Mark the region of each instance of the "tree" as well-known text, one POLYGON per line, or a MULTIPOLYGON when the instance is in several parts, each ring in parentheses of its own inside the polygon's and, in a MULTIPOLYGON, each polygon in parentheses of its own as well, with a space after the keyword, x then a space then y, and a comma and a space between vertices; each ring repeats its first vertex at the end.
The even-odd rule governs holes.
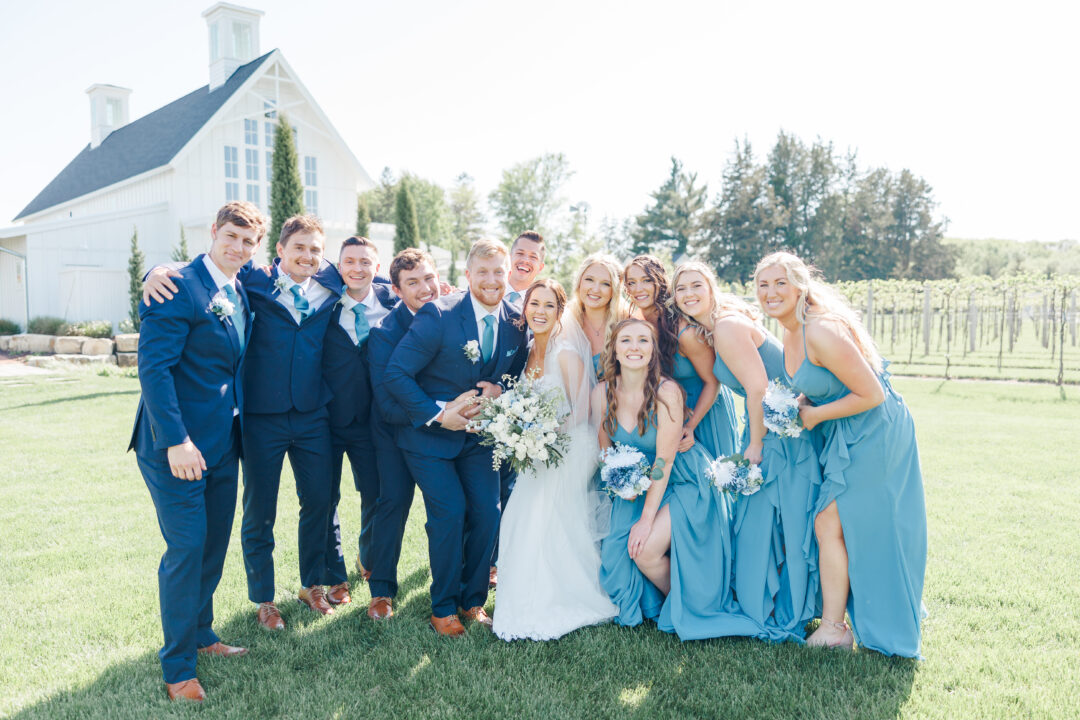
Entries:
POLYGON ((537 230, 546 236, 550 235, 550 224, 565 202, 559 193, 564 184, 573 174, 565 155, 549 153, 515 165, 504 171, 499 185, 490 194, 488 200, 504 237, 510 241, 525 230, 537 230))
POLYGON ((294 141, 293 131, 284 114, 280 114, 274 140, 273 169, 271 188, 271 227, 267 243, 268 253, 271 263, 276 256, 276 244, 285 221, 292 216, 304 213, 303 188, 299 171, 298 157, 294 141))
POLYGON ((632 232, 634 255, 665 250, 675 258, 686 253, 691 243, 695 241, 701 229, 706 201, 707 186, 696 187, 697 173, 684 173, 682 163, 672 156, 670 176, 657 191, 652 193, 653 203, 635 218, 635 226, 632 232))
POLYGON ((443 247, 449 244, 451 222, 447 205, 445 190, 438 184, 409 173, 404 173, 399 183, 409 185, 409 190, 416 208, 419 231, 416 248, 421 242, 428 247, 432 245, 443 247))
POLYGON ((371 222, 391 224, 395 222, 396 204, 396 198, 398 189, 398 182, 389 167, 384 167, 377 185, 363 194, 368 206, 371 222))
POLYGON ((184 227, 181 224, 180 229, 180 237, 179 244, 173 250, 171 254, 171 258, 174 262, 183 263, 189 262, 191 258, 186 239, 184 227))
POLYGON ((396 254, 407 248, 418 248, 419 226, 415 205, 411 193, 409 183, 404 182, 399 185, 396 200, 396 207, 394 247, 394 253, 396 254))
POLYGON ((360 237, 368 237, 371 219, 370 212, 368 206, 368 201, 364 194, 359 194, 357 201, 357 212, 356 235, 360 237))
POLYGON ((456 263, 459 252, 466 253, 472 244, 483 237, 483 227, 486 220, 480 206, 480 197, 475 187, 473 178, 466 173, 460 173, 449 193, 449 203, 450 239, 449 248, 451 255, 451 261, 448 280, 451 284, 457 284, 457 268, 456 263))
POLYGON ((129 298, 130 304, 129 317, 135 332, 139 331, 141 323, 139 313, 139 307, 142 300, 142 292, 143 278, 145 274, 145 258, 138 244, 137 227, 133 227, 133 233, 130 243, 130 252, 128 265, 129 283, 129 298))

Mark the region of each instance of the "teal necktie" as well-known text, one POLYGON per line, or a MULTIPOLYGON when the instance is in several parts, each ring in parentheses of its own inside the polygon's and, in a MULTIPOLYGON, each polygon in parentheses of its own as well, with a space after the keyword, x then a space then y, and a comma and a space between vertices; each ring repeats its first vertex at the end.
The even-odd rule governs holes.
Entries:
POLYGON ((521 297, 521 293, 517 291, 511 291, 507 296, 508 302, 514 303, 518 302, 521 297))
POLYGON ((294 306, 300 315, 300 323, 308 317, 309 303, 304 296, 300 285, 295 284, 290 287, 290 291, 294 298, 294 306))
POLYGON ((362 346, 370 331, 370 325, 366 317, 363 304, 359 303, 353 306, 352 311, 354 314, 354 326, 356 335, 357 347, 362 346))
POLYGON ((495 339, 494 325, 495 319, 493 315, 487 315, 483 320, 485 327, 481 345, 483 362, 487 363, 490 359, 494 350, 494 337, 495 339))
POLYGON ((241 354, 245 346, 245 333, 246 323, 244 311, 239 301, 238 295, 232 285, 226 284, 223 289, 228 300, 233 304, 234 308, 231 319, 237 333, 241 354))

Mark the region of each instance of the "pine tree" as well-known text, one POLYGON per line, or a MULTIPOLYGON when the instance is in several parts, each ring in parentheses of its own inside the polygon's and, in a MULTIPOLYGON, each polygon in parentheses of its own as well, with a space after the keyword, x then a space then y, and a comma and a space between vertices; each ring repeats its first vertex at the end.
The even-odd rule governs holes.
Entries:
POLYGON ((659 189, 652 193, 653 203, 635 218, 636 225, 632 232, 633 243, 632 250, 634 254, 668 252, 673 257, 681 257, 697 240, 703 223, 707 189, 706 185, 696 186, 697 174, 684 172, 682 163, 672 156, 670 176, 659 189))
POLYGON ((285 221, 292 216, 304 213, 303 188, 299 171, 298 157, 294 141, 292 128, 284 115, 280 115, 278 126, 275 133, 271 195, 271 227, 267 243, 268 253, 271 263, 276 256, 276 244, 285 221))
POLYGON ((128 266, 129 282, 129 295, 130 305, 129 316, 135 332, 139 332, 140 326, 139 306, 142 300, 142 292, 145 258, 138 245, 137 228, 133 228, 133 232, 128 266))
POLYGON ((371 219, 367 200, 364 194, 359 194, 357 202, 357 215, 356 230, 355 234, 360 237, 368 237, 371 219))
POLYGON ((171 259, 175 262, 190 262, 191 258, 186 239, 184 227, 181 224, 180 229, 180 240, 178 245, 173 250, 171 254, 171 259))
POLYGON ((399 187, 396 199, 396 225, 394 243, 394 250, 396 254, 407 248, 418 248, 419 236, 419 224, 415 205, 408 182, 402 182, 399 187))

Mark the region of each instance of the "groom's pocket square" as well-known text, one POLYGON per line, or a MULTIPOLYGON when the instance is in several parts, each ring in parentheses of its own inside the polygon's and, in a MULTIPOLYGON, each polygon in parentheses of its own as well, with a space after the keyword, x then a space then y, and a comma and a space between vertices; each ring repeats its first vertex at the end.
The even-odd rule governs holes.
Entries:
POLYGON ((506 353, 506 357, 509 357, 513 355, 517 352, 517 348, 509 349, 506 353))

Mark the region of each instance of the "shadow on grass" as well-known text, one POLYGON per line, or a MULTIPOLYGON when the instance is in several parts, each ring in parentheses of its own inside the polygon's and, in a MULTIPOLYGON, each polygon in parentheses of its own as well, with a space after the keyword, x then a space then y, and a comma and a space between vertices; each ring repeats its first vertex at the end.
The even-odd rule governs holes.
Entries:
POLYGON ((100 399, 98 398, 131 395, 139 395, 141 391, 137 389, 131 390, 120 390, 112 392, 104 392, 92 393, 84 395, 65 397, 60 397, 31 403, 27 403, 0 408, 0 412, 4 412, 16 410, 24 408, 46 406, 64 403, 100 399))
POLYGON ((366 586, 359 586, 353 603, 327 619, 313 614, 290 597, 279 602, 288 629, 272 634, 258 626, 251 610, 235 613, 215 626, 223 641, 248 647, 249 655, 238 659, 200 658, 197 672, 209 696, 203 707, 167 701, 155 652, 105 667, 97 678, 83 686, 59 692, 12 715, 15 719, 104 717, 123 718, 219 717, 224 718, 360 717, 367 718, 509 718, 746 717, 799 718, 897 717, 910 693, 918 665, 913 661, 883 657, 871 652, 846 653, 736 639, 683 643, 648 624, 637 628, 604 626, 581 629, 557 641, 503 643, 482 627, 470 625, 464 639, 441 639, 428 630, 429 595, 418 588, 428 580, 425 567, 404 578, 394 619, 375 623, 366 617, 366 586))

